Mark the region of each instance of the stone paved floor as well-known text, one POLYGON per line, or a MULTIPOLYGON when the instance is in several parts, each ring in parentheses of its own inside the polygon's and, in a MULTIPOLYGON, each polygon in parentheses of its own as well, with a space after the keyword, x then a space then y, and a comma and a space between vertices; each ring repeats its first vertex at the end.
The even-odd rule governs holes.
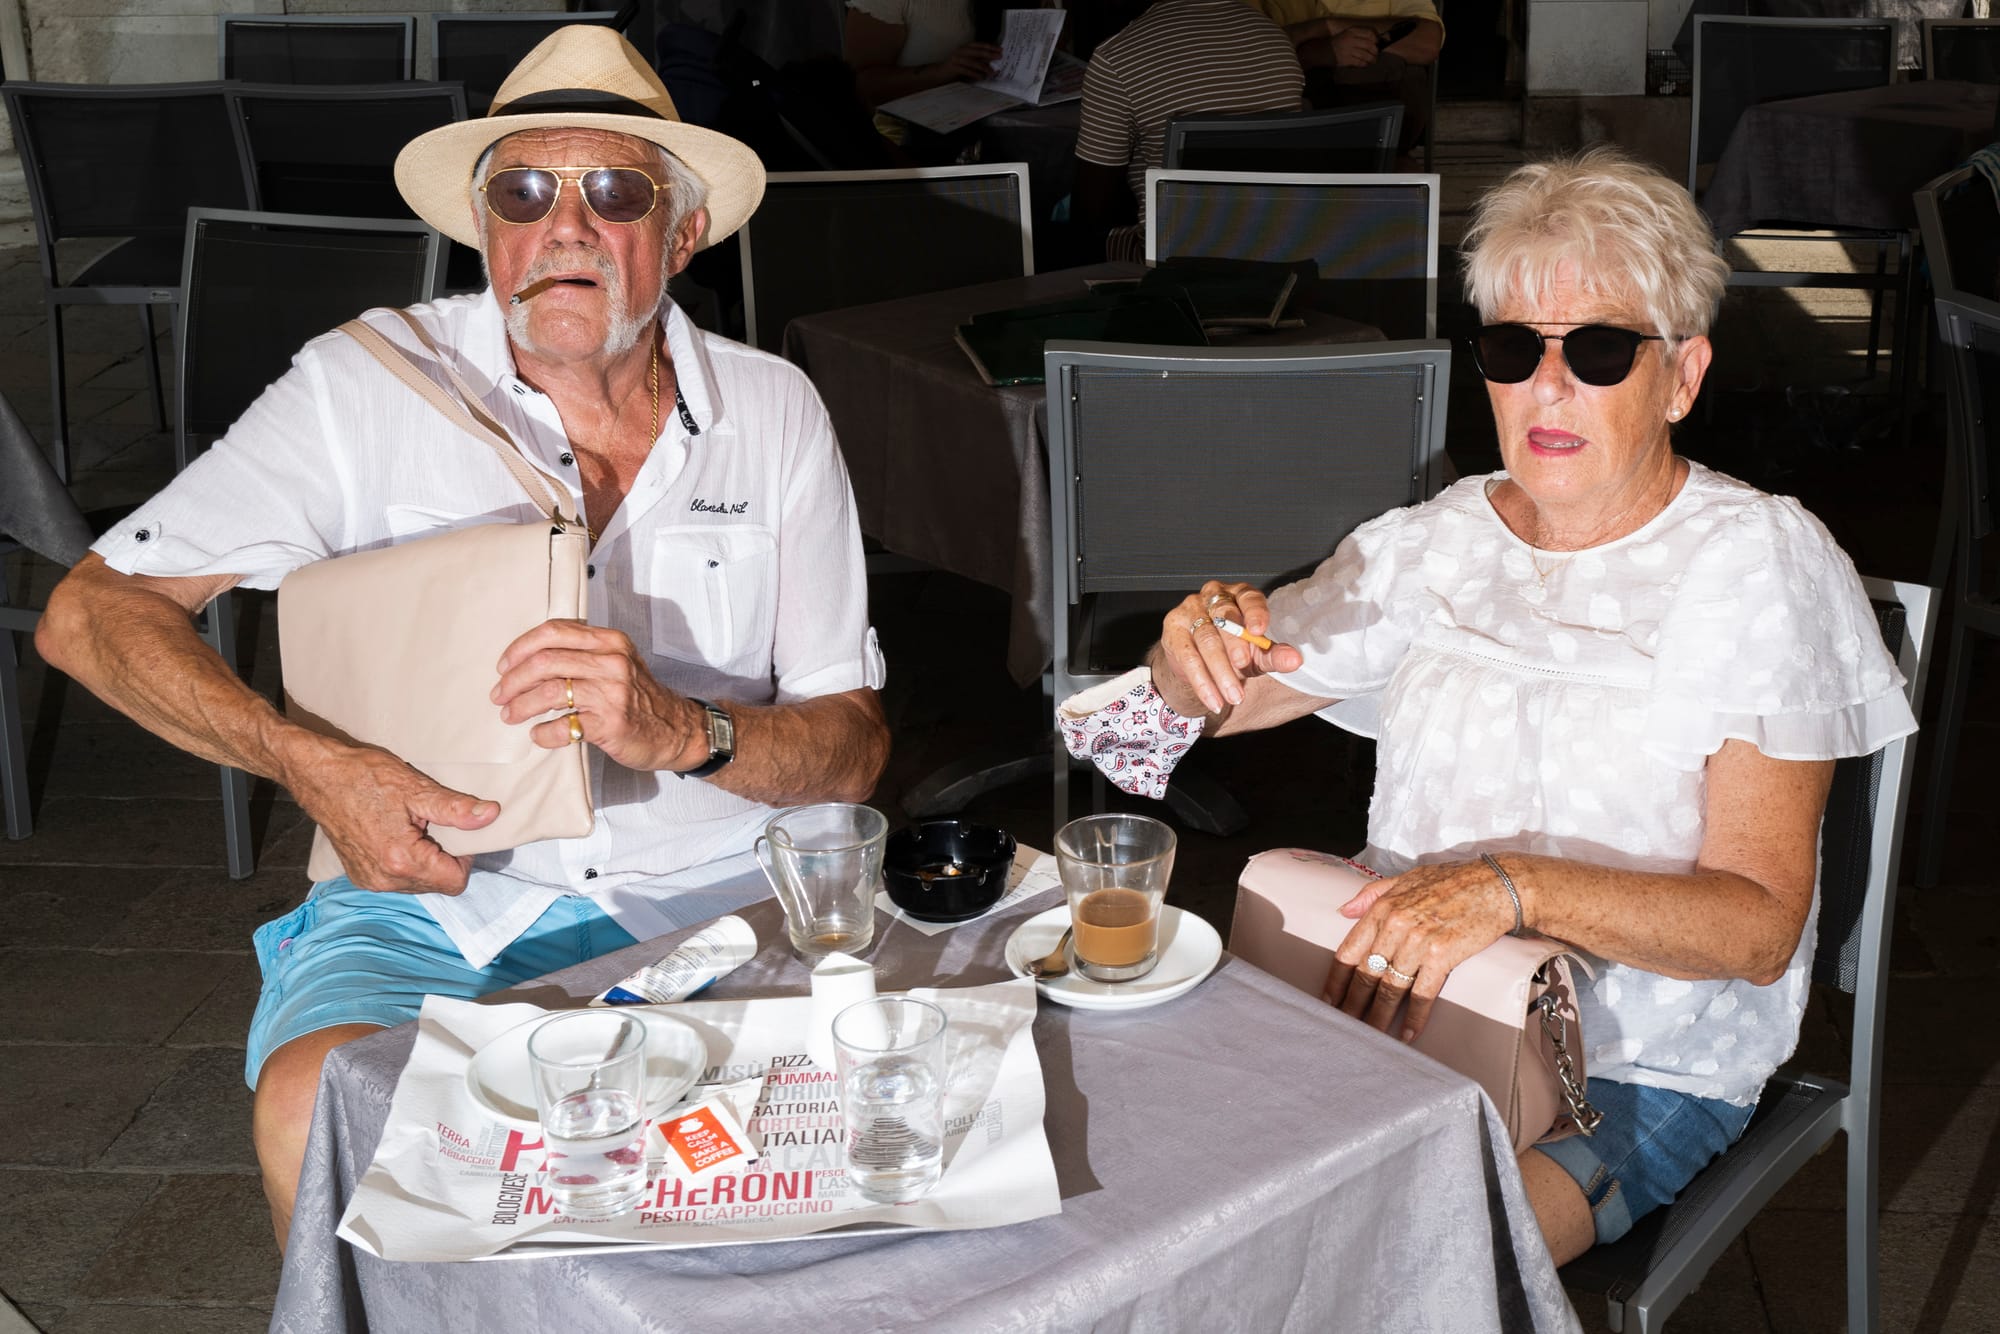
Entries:
MULTIPOLYGON (((248 934, 301 896, 307 831, 294 804, 266 790, 257 796, 262 848, 256 875, 237 883, 224 875, 216 771, 152 740, 31 660, 25 674, 38 828, 29 841, 0 844, 0 888, 11 908, 0 966, 0 1291, 38 1328, 58 1334, 227 1334, 264 1328, 278 1273, 249 1145, 241 1045, 256 986, 248 934)), ((2000 672, 1987 663, 1953 800, 1952 850, 1944 889, 1904 893, 1897 934, 1882 1154, 1884 1327, 1923 1331, 2000 1329, 2000 1035, 1990 998, 2000 967, 2000 887, 1976 837, 1996 775, 2000 672)), ((1939 485, 1938 413, 1926 412, 1906 450, 1875 430, 1884 382, 1859 383, 1860 312, 1851 296, 1735 293, 1719 330, 1713 411, 1690 423, 1683 442, 1694 456, 1809 503, 1869 572, 1921 579, 1927 567, 1939 485)), ((1038 701, 1011 688, 999 667, 1006 609, 999 594, 939 575, 880 578, 874 604, 893 672, 887 695, 898 749, 876 802, 891 810, 917 778, 974 746, 1033 738, 1038 701)), ((1257 813, 1250 830, 1229 840, 1185 835, 1175 901, 1225 924, 1235 871, 1249 852, 1276 845, 1358 847, 1370 782, 1366 745, 1307 722, 1278 733, 1214 746, 1205 763, 1257 813)), ((1841 1327, 1841 1155, 1814 1161, 1731 1249, 1675 1321, 1677 1330, 1817 1332, 1841 1327)), ((102 506, 141 499, 168 474, 169 439, 152 422, 134 315, 99 309, 73 317, 70 368, 84 503, 102 506)), ((0 250, 0 388, 40 433, 49 429, 44 330, 35 257, 25 248, 0 250)), ((1462 366, 1453 388, 1451 449, 1463 471, 1492 466, 1493 448, 1478 384, 1462 366)), ((1051 822, 1045 785, 1029 783, 979 799, 973 810, 1046 847, 1051 822)), ((1446 159, 1447 182, 1460 199, 1511 161, 1510 150, 1477 148, 1446 159)), ((252 680, 275 687, 274 618, 251 602, 252 680)), ((1837 1007, 1814 1007, 1805 1052, 1837 1070, 1841 1029, 1837 1007)), ((15 597, 40 597, 51 572, 20 560, 8 574, 15 597)), ((1445 309, 1446 334, 1465 325, 1463 310, 1445 309)))

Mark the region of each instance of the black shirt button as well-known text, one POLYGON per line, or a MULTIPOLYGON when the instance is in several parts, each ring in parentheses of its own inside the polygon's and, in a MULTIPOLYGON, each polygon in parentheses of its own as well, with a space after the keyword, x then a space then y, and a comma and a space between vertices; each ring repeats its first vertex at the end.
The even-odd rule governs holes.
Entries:
POLYGON ((594 868, 587 868, 583 874, 583 879, 590 880, 597 878, 599 872, 594 868))
POLYGON ((559 457, 559 462, 562 466, 567 467, 574 466, 574 457, 572 453, 564 452, 559 457))
POLYGON ((141 528, 134 533, 133 540, 139 542, 145 542, 150 540, 151 534, 149 529, 141 528))
POLYGON ((587 565, 587 578, 594 578, 596 573, 594 564, 590 565, 587 565))

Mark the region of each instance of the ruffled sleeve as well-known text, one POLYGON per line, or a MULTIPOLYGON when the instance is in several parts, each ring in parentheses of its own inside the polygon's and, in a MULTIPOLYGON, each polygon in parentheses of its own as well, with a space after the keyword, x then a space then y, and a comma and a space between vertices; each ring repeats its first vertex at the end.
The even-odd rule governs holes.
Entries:
POLYGON ((1448 530, 1472 522, 1465 500, 1484 479, 1467 478, 1428 503, 1387 513, 1356 528, 1309 577, 1271 593, 1272 637, 1299 647, 1305 662, 1283 680, 1306 694, 1350 701, 1379 693, 1409 650, 1433 604, 1423 595, 1428 561, 1456 559, 1442 553, 1458 545, 1448 530))
POLYGON ((1703 518, 1713 521, 1673 592, 1657 634, 1656 671, 1642 742, 1653 756, 1679 769, 1697 769, 1730 738, 1748 741, 1769 757, 1788 760, 1823 760, 1866 754, 1917 728, 1903 691, 1903 679, 1882 640, 1877 619, 1852 564, 1821 524, 1794 500, 1760 495, 1712 508, 1703 518))

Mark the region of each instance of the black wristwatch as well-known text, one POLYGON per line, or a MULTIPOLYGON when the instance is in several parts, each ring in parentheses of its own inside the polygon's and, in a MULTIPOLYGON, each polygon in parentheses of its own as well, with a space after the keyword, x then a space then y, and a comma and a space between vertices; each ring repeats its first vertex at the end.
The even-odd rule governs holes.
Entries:
POLYGON ((693 769, 681 772, 680 776, 690 778, 703 778, 715 774, 732 761, 735 755, 735 729, 733 720, 728 712, 712 702, 690 698, 704 710, 709 744, 709 756, 705 762, 693 769))

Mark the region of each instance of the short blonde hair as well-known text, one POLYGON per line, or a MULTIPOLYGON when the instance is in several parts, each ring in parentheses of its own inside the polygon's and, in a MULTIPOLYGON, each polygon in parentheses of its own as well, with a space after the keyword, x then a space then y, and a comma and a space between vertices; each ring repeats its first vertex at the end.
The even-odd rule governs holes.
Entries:
POLYGON ((1638 302, 1671 353, 1680 338, 1707 334, 1719 307, 1730 271, 1718 251, 1710 226, 1685 189, 1659 171, 1607 146, 1595 146, 1576 154, 1521 166, 1481 199, 1462 244, 1468 298, 1487 321, 1511 298, 1547 296, 1564 267, 1571 269, 1586 292, 1638 302))

